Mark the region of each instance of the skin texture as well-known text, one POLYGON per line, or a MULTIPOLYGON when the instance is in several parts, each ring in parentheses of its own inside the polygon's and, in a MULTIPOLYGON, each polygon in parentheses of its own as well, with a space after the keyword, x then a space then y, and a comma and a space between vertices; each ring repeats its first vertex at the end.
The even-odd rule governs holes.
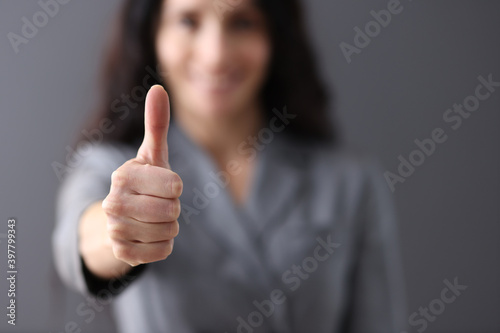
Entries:
MULTIPOLYGON (((236 147, 250 135, 254 135, 262 124, 262 114, 258 96, 267 72, 271 49, 263 15, 251 1, 244 0, 232 12, 226 12, 222 18, 218 16, 209 0, 169 0, 164 2, 156 38, 156 50, 160 65, 167 74, 165 78, 166 84, 174 99, 175 118, 178 124, 193 141, 208 152, 220 168, 224 168, 229 160, 237 160, 242 171, 230 179, 228 188, 236 204, 244 203, 252 179, 254 164, 248 158, 237 153, 236 147)), ((96 203, 87 209, 80 219, 79 231, 80 251, 88 269, 100 278, 111 278, 125 274, 132 266, 166 259, 172 253, 174 240, 179 232, 180 203, 178 199, 182 192, 182 180, 169 167, 167 135, 170 117, 169 96, 161 86, 154 86, 149 90, 145 104, 145 137, 136 157, 126 162, 112 174, 112 183, 109 194, 102 203, 96 203)))
POLYGON ((177 219, 181 212, 179 197, 182 192, 182 181, 178 175, 169 169, 167 136, 170 116, 168 96, 165 90, 160 86, 153 86, 146 97, 145 118, 145 136, 136 157, 126 162, 113 172, 110 192, 101 205, 95 203, 84 213, 80 222, 80 251, 89 269, 98 276, 105 278, 115 277, 127 272, 131 266, 165 259, 173 251, 173 238, 179 233, 179 225, 177 219))

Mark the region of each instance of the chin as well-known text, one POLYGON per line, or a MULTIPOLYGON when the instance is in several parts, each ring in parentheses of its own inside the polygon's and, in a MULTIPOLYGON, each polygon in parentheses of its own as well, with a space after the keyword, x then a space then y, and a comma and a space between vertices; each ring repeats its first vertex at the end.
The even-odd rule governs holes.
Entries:
POLYGON ((200 99, 197 104, 194 108, 199 115, 208 120, 212 118, 230 117, 238 112, 238 110, 241 110, 241 106, 240 103, 231 103, 229 96, 225 98, 220 97, 218 98, 200 99))
POLYGON ((230 117, 236 113, 236 108, 234 107, 229 106, 225 105, 213 105, 209 106, 205 105, 203 108, 199 109, 198 115, 199 113, 199 115, 207 120, 214 119, 218 119, 223 118, 230 117))

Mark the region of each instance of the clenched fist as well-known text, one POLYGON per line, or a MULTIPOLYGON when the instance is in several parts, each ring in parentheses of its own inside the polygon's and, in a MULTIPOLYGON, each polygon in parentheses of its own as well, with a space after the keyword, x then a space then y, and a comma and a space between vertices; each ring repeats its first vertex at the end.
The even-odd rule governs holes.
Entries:
POLYGON ((166 92, 160 85, 155 85, 148 92, 145 105, 145 135, 136 157, 126 162, 112 173, 112 182, 109 194, 102 203, 102 207, 107 217, 107 229, 114 255, 118 259, 133 266, 165 259, 172 252, 174 240, 179 231, 179 224, 177 220, 181 211, 179 198, 183 187, 182 181, 176 173, 170 170, 168 159, 168 151, 167 138, 170 116, 169 100, 166 92))

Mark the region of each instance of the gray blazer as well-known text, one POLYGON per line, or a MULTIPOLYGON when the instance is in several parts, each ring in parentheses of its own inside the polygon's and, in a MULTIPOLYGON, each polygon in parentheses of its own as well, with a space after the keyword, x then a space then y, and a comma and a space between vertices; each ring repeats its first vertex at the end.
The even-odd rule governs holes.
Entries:
POLYGON ((393 203, 380 167, 371 157, 326 146, 306 146, 278 133, 265 145, 243 147, 257 152, 257 168, 248 199, 244 205, 238 206, 227 192, 225 179, 208 155, 189 140, 176 125, 172 124, 169 133, 170 165, 183 178, 184 190, 181 199, 180 235, 176 238, 173 254, 164 261, 140 266, 131 276, 113 281, 95 281, 83 265, 78 250, 77 223, 82 212, 92 203, 105 197, 109 190, 111 173, 127 160, 135 156, 136 148, 103 144, 88 149, 62 184, 57 201, 57 222, 53 237, 53 249, 58 272, 66 284, 84 294, 98 294, 101 304, 111 304, 119 330, 126 333, 147 332, 316 332, 401 333, 407 320, 401 265, 393 203))

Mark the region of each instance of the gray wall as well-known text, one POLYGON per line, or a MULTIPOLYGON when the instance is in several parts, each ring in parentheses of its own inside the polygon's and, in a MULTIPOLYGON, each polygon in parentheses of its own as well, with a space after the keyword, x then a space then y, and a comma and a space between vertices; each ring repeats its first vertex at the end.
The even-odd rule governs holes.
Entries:
MULTIPOLYGON (((324 78, 336 95, 336 119, 340 122, 347 144, 376 152, 389 172, 397 173, 399 154, 407 158, 417 147, 413 140, 429 138, 433 129, 442 128, 448 138, 403 182, 396 185, 394 195, 398 211, 410 313, 440 297, 444 279, 455 279, 469 287, 430 324, 425 332, 500 332, 500 250, 499 246, 500 152, 500 87, 455 130, 442 119, 445 111, 474 93, 480 75, 500 82, 500 3, 495 1, 421 1, 401 0, 402 10, 348 63, 339 46, 342 42, 353 44, 356 26, 363 28, 373 18, 369 11, 387 8, 388 1, 368 1, 360 2, 307 0, 307 6, 311 33, 324 78)), ((5 314, 0 322, 1 332, 64 331, 64 323, 73 319, 86 332, 109 326, 105 311, 88 325, 74 313, 80 298, 63 290, 52 269, 50 237, 54 221, 54 198, 59 182, 51 166, 52 161, 65 162, 65 148, 77 134, 78 128, 96 102, 96 78, 109 23, 120 1, 93 1, 71 1, 59 7, 59 12, 15 53, 7 37, 8 32, 21 33, 22 17, 31 18, 40 8, 36 1, 0 1, 0 164, 0 244, 2 256, 0 266, 5 271, 6 227, 8 217, 17 218, 18 313, 16 329, 7 324, 5 314)), ((2 277, 0 284, 0 304, 6 305, 7 282, 2 277)))

